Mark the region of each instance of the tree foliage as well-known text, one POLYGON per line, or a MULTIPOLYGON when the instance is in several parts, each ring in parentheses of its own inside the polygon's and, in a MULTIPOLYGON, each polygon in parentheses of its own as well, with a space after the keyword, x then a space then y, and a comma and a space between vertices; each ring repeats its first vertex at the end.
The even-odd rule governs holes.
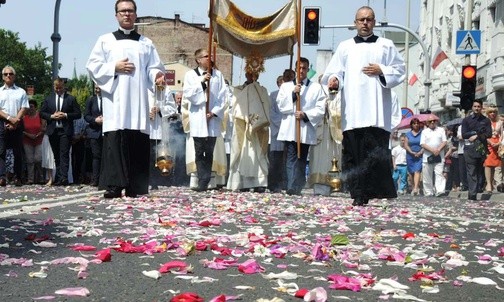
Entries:
POLYGON ((71 79, 68 81, 66 86, 70 94, 74 96, 80 106, 82 111, 84 110, 86 101, 91 95, 93 90, 93 84, 87 75, 81 75, 77 78, 71 79))
POLYGON ((47 56, 47 48, 43 48, 40 43, 33 48, 28 48, 25 42, 21 42, 19 38, 19 34, 8 30, 0 29, 0 45, 2 45, 2 50, 0 53, 0 68, 10 64, 16 71, 16 85, 25 89, 29 85, 33 85, 36 94, 46 95, 52 91, 52 80, 51 78, 52 70, 51 66, 52 62, 52 56, 47 56))

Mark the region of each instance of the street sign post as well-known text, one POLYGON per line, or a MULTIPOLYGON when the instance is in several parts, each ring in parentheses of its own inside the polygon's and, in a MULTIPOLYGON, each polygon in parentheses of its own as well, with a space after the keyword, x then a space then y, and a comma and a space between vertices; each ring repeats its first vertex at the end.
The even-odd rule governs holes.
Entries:
POLYGON ((457 30, 456 49, 456 54, 466 55, 471 54, 480 54, 481 42, 481 31, 477 30, 457 30))

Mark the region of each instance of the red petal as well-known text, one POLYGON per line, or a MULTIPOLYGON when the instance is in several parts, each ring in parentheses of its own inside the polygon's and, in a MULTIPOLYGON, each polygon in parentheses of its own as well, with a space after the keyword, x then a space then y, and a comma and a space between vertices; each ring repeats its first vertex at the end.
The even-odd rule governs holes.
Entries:
POLYGON ((304 298, 304 297, 309 291, 308 289, 302 288, 303 289, 299 289, 295 294, 295 297, 300 298, 304 298))
POLYGON ((97 256, 98 260, 99 259, 103 262, 107 262, 111 261, 111 250, 109 249, 104 249, 102 250, 101 250, 94 254, 97 256))

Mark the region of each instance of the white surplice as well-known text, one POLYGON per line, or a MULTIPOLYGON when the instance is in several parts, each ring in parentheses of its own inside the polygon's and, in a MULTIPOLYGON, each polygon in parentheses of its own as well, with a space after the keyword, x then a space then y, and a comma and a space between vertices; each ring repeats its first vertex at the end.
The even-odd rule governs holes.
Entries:
POLYGON ((339 94, 328 94, 326 110, 323 123, 318 127, 319 135, 318 144, 314 146, 310 147, 309 160, 309 170, 310 174, 308 178, 308 185, 313 188, 315 194, 328 195, 331 193, 331 188, 327 181, 328 179, 328 172, 332 167, 332 161, 334 157, 337 161, 338 168, 341 170, 342 145, 341 116, 341 99, 339 94))
POLYGON ((224 117, 226 95, 228 91, 222 74, 219 70, 213 69, 212 75, 210 81, 209 111, 217 116, 207 121, 206 115, 206 108, 207 96, 206 92, 203 88, 201 83, 203 70, 199 69, 201 76, 198 76, 195 70, 191 70, 185 73, 183 88, 183 97, 189 101, 189 113, 190 133, 191 137, 217 137, 221 136, 221 123, 224 117))
MULTIPOLYGON (((309 86, 303 85, 300 92, 301 100, 301 110, 305 113, 310 122, 301 121, 300 126, 301 134, 300 132, 301 143, 305 144, 314 145, 317 143, 316 127, 322 122, 325 110, 325 95, 320 84, 316 83, 310 81, 309 86)), ((296 104, 293 100, 294 83, 290 81, 282 84, 277 97, 278 108, 282 114, 282 119, 277 139, 280 141, 296 141, 296 117, 295 119, 296 104)))
POLYGON ((335 77, 339 80, 342 102, 342 125, 343 131, 359 128, 372 127, 377 127, 390 132, 392 128, 392 88, 402 83, 405 78, 405 66, 404 61, 391 40, 380 37, 373 43, 357 43, 352 39, 341 42, 327 67, 320 83, 327 84, 330 78, 335 77), (382 71, 385 84, 381 81, 379 76, 368 76, 362 72, 362 68, 371 63, 379 64, 382 71))
POLYGON ((153 91, 155 78, 158 72, 164 72, 164 67, 151 40, 141 35, 139 41, 127 39, 117 40, 112 32, 99 37, 89 57, 86 67, 91 77, 101 89, 103 104, 103 132, 127 129, 138 130, 146 134, 150 133, 149 120, 149 107, 147 90, 153 91), (116 62, 126 58, 135 65, 136 70, 130 74, 116 73, 115 68, 116 62))

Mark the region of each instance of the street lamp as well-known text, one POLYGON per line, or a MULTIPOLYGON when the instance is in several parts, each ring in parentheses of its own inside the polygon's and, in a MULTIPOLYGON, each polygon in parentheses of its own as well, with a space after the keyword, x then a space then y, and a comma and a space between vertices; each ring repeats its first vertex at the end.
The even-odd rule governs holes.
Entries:
POLYGON ((53 79, 59 78, 58 77, 58 67, 59 43, 61 39, 61 35, 59 33, 59 12, 61 0, 56 0, 54 16, 54 31, 52 35, 51 34, 51 39, 53 42, 53 54, 52 71, 52 75, 53 79))

